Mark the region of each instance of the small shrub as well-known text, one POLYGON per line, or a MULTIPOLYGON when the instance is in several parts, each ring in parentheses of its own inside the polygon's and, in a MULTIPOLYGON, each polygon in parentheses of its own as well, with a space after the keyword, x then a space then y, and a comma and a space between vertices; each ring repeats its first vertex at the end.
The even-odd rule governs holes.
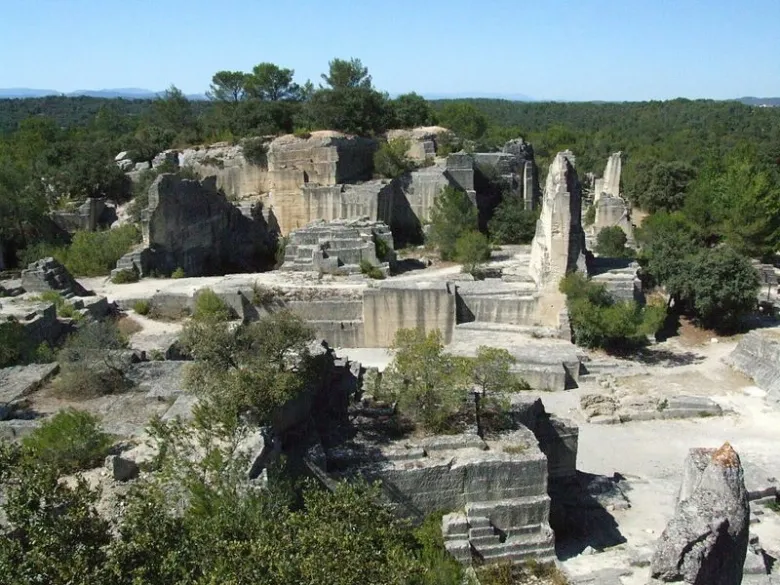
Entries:
POLYGON ((273 266, 277 269, 283 265, 285 259, 286 249, 289 239, 286 237, 282 236, 277 239, 275 254, 274 252, 275 266, 273 266))
POLYGON ((463 567, 453 556, 448 553, 444 547, 444 541, 441 528, 442 518, 445 512, 439 511, 427 515, 420 526, 414 530, 414 536, 420 547, 419 558, 425 568, 425 579, 420 585, 455 584, 463 582, 463 567))
POLYGON ((0 368, 1 368, 27 363, 30 349, 30 344, 29 339, 23 325, 14 321, 8 321, 0 324, 0 368))
POLYGON ((360 267, 361 273, 372 279, 379 280, 386 279, 384 274, 379 267, 371 263, 369 260, 363 259, 360 263, 360 267))
POLYGON ((267 166, 267 158, 268 148, 265 142, 262 138, 251 138, 243 141, 243 153, 246 160, 252 164, 266 168, 267 166))
POLYGON ((608 226, 599 231, 595 248, 595 252, 601 256, 613 258, 632 258, 635 252, 630 248, 626 246, 627 241, 627 237, 624 231, 618 226, 608 226))
POLYGON ((296 128, 293 133, 296 138, 303 139, 309 139, 311 136, 311 130, 308 128, 296 128))
POLYGON ((80 313, 78 311, 73 304, 67 303, 63 303, 58 310, 58 316, 68 319, 72 319, 78 321, 83 320, 83 315, 80 313))
POLYGON ((133 311, 142 316, 145 316, 149 314, 152 308, 150 300, 137 300, 133 305, 133 311))
POLYGON ((180 267, 179 267, 171 273, 171 278, 175 279, 179 279, 187 277, 186 276, 185 271, 180 267))
POLYGON ((51 363, 56 361, 56 356, 54 351, 52 347, 45 341, 40 343, 36 349, 32 360, 36 363, 51 363))
POLYGON ((149 359, 153 361, 163 361, 165 360, 165 356, 161 350, 157 349, 152 349, 149 353, 149 359))
POLYGON ((417 166, 407 157, 407 152, 409 148, 409 141, 405 139, 397 138, 381 144, 381 145, 374 155, 374 171, 381 176, 392 179, 397 178, 408 172, 414 170, 417 166))
POLYGON ((484 262, 490 259, 491 251, 490 243, 486 237, 477 230, 465 232, 456 240, 455 247, 455 258, 463 264, 463 271, 476 277, 481 274, 480 265, 484 262))
POLYGON ((465 233, 478 229, 478 212, 476 207, 465 192, 449 186, 444 188, 435 200, 431 214, 431 221, 428 239, 428 243, 438 248, 442 260, 453 260, 456 255, 456 241, 465 233))
POLYGON ((115 284, 123 284, 134 283, 139 281, 140 277, 137 271, 133 269, 123 269, 116 272, 111 278, 111 282, 115 284))
POLYGON ((232 312, 230 308, 213 290, 206 288, 199 292, 195 300, 195 304, 193 314, 194 319, 200 321, 229 321, 232 317, 232 312))
POLYGON ((380 262, 387 261, 391 254, 391 248, 389 244, 382 238, 374 234, 373 239, 375 247, 375 251, 376 255, 380 262))
POLYGON ((98 418, 89 413, 72 409, 68 409, 58 413, 50 420, 34 431, 22 441, 23 448, 26 454, 45 464, 51 465, 61 473, 66 474, 95 467, 102 463, 112 442, 110 437, 101 428, 98 418))
POLYGON ((595 205, 590 205, 587 209, 583 217, 583 223, 585 227, 590 226, 595 223, 596 209, 595 205))

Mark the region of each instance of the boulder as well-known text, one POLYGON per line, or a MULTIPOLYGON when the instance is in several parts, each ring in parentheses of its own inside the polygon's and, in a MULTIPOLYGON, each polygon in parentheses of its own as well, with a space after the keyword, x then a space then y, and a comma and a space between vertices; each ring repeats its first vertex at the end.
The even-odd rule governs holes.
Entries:
POLYGON ((721 447, 714 452, 702 471, 698 483, 695 479, 699 469, 705 462, 696 453, 697 461, 686 462, 688 483, 681 492, 682 497, 690 490, 690 495, 679 502, 675 513, 660 538, 651 562, 651 577, 664 582, 716 585, 737 585, 741 583, 748 545, 750 511, 740 458, 728 442, 721 447))
POLYGON ((118 455, 109 455, 105 461, 105 466, 114 480, 122 482, 128 481, 136 478, 139 474, 139 468, 135 461, 123 457, 118 455))

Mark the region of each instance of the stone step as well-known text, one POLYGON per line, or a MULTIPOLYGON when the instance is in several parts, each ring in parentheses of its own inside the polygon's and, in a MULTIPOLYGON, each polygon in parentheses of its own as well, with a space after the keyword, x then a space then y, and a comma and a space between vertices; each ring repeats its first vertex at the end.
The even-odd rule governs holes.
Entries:
POLYGON ((469 529, 469 536, 471 539, 478 538, 486 536, 495 536, 495 530, 493 526, 487 526, 485 527, 473 528, 473 527, 469 529))
POLYGON ((538 559, 551 556, 556 556, 552 542, 539 541, 531 543, 510 542, 481 546, 483 547, 473 547, 477 555, 487 562, 504 560, 521 561, 531 558, 538 559))
POLYGON ((468 522, 470 529, 491 528, 489 529, 493 530, 492 524, 487 516, 481 516, 475 515, 468 517, 468 522))
POLYGON ((472 546, 478 550, 483 547, 487 547, 495 545, 501 544, 501 536, 493 534, 495 535, 490 535, 475 537, 470 536, 469 540, 472 546))

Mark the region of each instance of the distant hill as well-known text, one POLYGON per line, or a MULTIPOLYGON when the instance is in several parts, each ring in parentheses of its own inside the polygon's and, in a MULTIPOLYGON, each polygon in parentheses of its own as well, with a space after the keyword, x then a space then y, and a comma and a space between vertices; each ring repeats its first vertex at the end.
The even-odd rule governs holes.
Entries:
POLYGON ((524 94, 506 94, 483 92, 460 92, 456 93, 423 93, 422 96, 428 100, 443 100, 466 99, 499 99, 503 100, 529 102, 536 101, 536 99, 524 94))
POLYGON ((767 98, 749 97, 743 97, 737 99, 742 103, 747 105, 758 106, 763 106, 780 107, 780 97, 767 98))
MULTIPOLYGON (((112 98, 135 99, 152 99, 162 95, 163 91, 157 92, 147 89, 137 88, 119 88, 96 90, 77 90, 72 92, 66 93, 54 90, 27 88, 0 88, 0 99, 30 98, 54 96, 77 97, 88 97, 112 99, 112 98)), ((204 100, 208 98, 203 94, 191 94, 186 96, 192 100, 204 100)))

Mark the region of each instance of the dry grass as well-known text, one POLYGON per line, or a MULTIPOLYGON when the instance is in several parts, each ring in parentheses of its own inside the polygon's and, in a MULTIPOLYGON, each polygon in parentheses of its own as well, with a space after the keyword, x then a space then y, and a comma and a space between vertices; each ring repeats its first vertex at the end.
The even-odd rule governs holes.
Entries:
POLYGON ((530 560, 522 564, 501 563, 477 568, 477 575, 481 585, 570 585, 569 581, 559 568, 553 563, 540 563, 534 560, 530 560))
POLYGON ((141 331, 142 327, 138 322, 133 319, 129 317, 121 317, 117 322, 117 327, 122 335, 125 337, 128 337, 132 335, 141 331))
POLYGON ((527 451, 528 446, 524 444, 516 444, 514 445, 506 445, 502 447, 502 451, 509 454, 521 454, 527 451))

